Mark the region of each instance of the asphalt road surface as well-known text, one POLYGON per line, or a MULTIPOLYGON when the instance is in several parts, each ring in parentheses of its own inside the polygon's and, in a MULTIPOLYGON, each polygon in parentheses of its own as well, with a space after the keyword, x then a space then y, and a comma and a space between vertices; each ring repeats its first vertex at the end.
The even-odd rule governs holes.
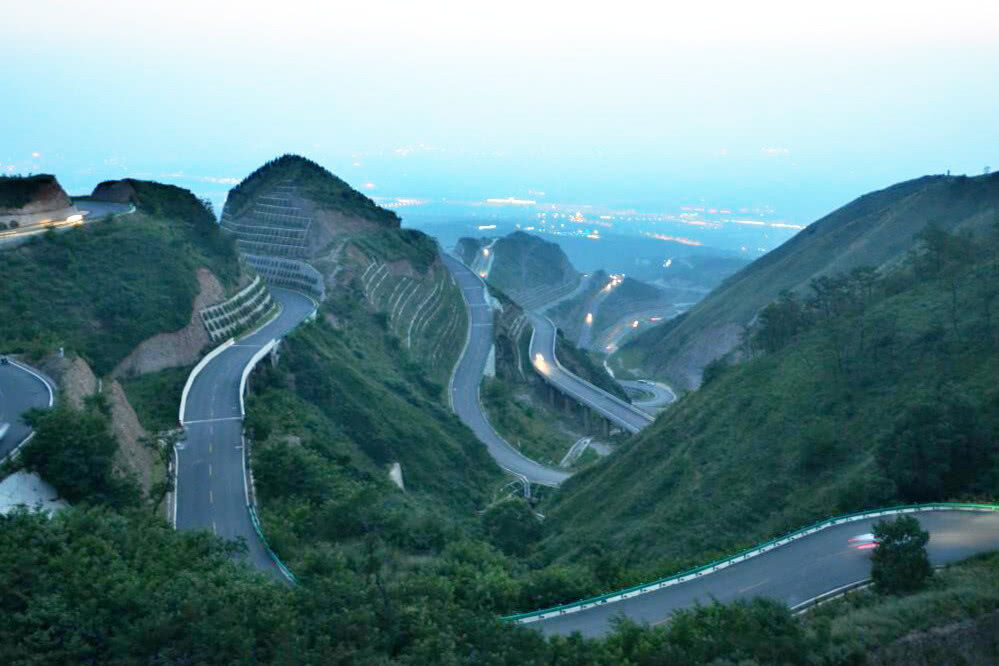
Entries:
POLYGON ((280 315, 260 330, 230 347, 209 362, 195 379, 188 394, 183 417, 185 437, 177 446, 176 528, 180 530, 208 530, 227 539, 244 539, 248 548, 248 558, 256 567, 277 577, 282 576, 255 532, 248 511, 244 472, 242 432, 239 386, 243 370, 254 354, 271 339, 282 337, 304 320, 316 308, 312 300, 296 292, 271 286, 271 294, 283 305, 280 315))
POLYGON ((21 414, 34 407, 46 407, 50 405, 50 392, 44 381, 33 375, 12 359, 7 365, 0 365, 0 423, 10 423, 9 430, 0 442, 0 459, 6 458, 32 431, 21 419, 21 414))
POLYGON ((676 400, 676 396, 672 389, 664 384, 647 380, 618 380, 618 384, 626 388, 630 388, 637 391, 652 394, 651 398, 640 400, 633 400, 633 405, 646 410, 652 410, 652 413, 676 400))
POLYGON ((548 318, 534 313, 527 313, 535 331, 530 350, 531 358, 539 372, 546 380, 571 397, 596 411, 631 433, 636 433, 653 422, 653 417, 634 406, 592 385, 561 367, 555 360, 556 327, 548 318), (544 361, 542 366, 537 362, 539 358, 544 361))
POLYGON ((484 283, 468 268, 453 256, 441 254, 445 265, 455 278, 464 296, 469 314, 469 334, 468 345, 458 363, 449 388, 454 411, 486 446, 490 454, 501 467, 516 475, 522 475, 533 483, 551 486, 557 486, 571 475, 567 472, 542 465, 526 457, 504 440, 488 423, 479 401, 479 390, 487 358, 493 343, 493 313, 487 301, 484 283))
MULTIPOLYGON (((697 579, 634 597, 528 624, 547 634, 568 634, 578 631, 585 636, 599 636, 609 632, 611 617, 624 615, 638 622, 662 623, 674 610, 691 606, 698 602, 709 605, 713 599, 723 602, 762 596, 778 599, 792 607, 820 595, 870 576, 870 551, 852 549, 847 544, 851 536, 870 532, 874 519, 836 525, 766 553, 697 579)), ((932 564, 938 565, 956 562, 977 553, 999 549, 999 513, 982 513, 963 511, 933 511, 913 514, 930 534, 928 550, 932 564)))

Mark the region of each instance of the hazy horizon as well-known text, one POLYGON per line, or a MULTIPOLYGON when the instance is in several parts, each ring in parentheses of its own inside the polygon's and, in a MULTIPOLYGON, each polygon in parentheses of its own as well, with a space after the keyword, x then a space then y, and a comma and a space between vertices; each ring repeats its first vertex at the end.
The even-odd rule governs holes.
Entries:
POLYGON ((155 7, 121 3, 8 5, 7 68, 0 82, 0 123, 7 129, 0 144, 0 172, 54 172, 69 191, 83 194, 101 180, 129 176, 176 183, 219 201, 229 187, 265 161, 288 151, 309 156, 370 196, 473 202, 496 196, 653 211, 699 202, 721 207, 771 207, 780 218, 804 224, 865 192, 929 173, 977 174, 994 161, 999 140, 999 90, 990 77, 999 64, 999 11, 994 4, 963 2, 940 4, 846 2, 824 12, 785 2, 756 4, 752 9, 713 2, 677 10, 624 2, 603 12, 563 3, 514 3, 486 10, 455 3, 313 8, 310 4, 176 3, 155 7))

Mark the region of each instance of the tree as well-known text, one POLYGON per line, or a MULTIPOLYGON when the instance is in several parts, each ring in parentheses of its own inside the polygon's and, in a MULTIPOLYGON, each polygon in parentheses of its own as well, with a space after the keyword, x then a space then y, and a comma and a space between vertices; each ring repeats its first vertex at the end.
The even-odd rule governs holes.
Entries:
POLYGON ((50 411, 33 410, 25 415, 25 421, 35 428, 35 438, 22 450, 21 459, 26 468, 37 473, 56 488, 61 496, 72 503, 85 502, 123 507, 137 504, 140 496, 138 485, 131 477, 121 476, 114 471, 113 460, 118 448, 118 443, 111 431, 109 418, 93 405, 82 411, 62 406, 50 411))
POLYGON ((901 594, 915 591, 923 587, 932 572, 925 547, 929 540, 929 533, 921 529, 918 519, 908 515, 902 515, 893 520, 880 520, 873 525, 873 532, 879 544, 873 554, 872 579, 878 591, 889 594, 901 594))
POLYGON ((524 555, 531 545, 541 537, 542 527, 539 521, 526 501, 521 498, 510 498, 492 505, 483 513, 482 522, 490 542, 507 554, 524 555))
POLYGON ((955 386, 945 383, 938 392, 940 397, 932 401, 924 400, 911 404, 896 421, 891 430, 882 437, 877 452, 877 460, 885 475, 895 483, 899 497, 903 500, 917 502, 939 500, 974 489, 982 480, 983 471, 988 469, 991 456, 990 440, 979 422, 977 406, 955 386))

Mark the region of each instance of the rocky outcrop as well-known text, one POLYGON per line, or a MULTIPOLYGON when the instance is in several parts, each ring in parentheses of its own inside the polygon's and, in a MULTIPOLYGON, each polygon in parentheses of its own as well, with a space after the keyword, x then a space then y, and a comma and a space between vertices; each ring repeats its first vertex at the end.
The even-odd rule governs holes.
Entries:
POLYGON ((153 484, 159 479, 154 478, 156 469, 157 453, 143 442, 148 434, 142 426, 119 381, 113 381, 105 392, 111 410, 112 430, 118 442, 119 447, 114 459, 114 465, 117 470, 133 475, 138 481, 144 493, 148 493, 153 484))
POLYGON ((60 396, 71 406, 77 409, 82 408, 84 399, 96 393, 98 388, 98 380, 89 366, 82 358, 76 356, 70 357, 61 357, 54 355, 45 359, 41 364, 41 369, 58 383, 60 396))
POLYGON ((128 180, 118 180, 116 181, 105 181, 97 185, 90 197, 95 200, 126 204, 127 203, 133 203, 136 199, 136 190, 128 180))
POLYGON ((190 321, 187 326, 175 332, 158 334, 142 342, 112 370, 111 377, 119 377, 154 372, 167 368, 194 364, 201 356, 202 350, 212 342, 198 314, 200 310, 221 301, 225 298, 225 291, 215 275, 205 268, 199 268, 197 274, 200 290, 194 301, 190 321))

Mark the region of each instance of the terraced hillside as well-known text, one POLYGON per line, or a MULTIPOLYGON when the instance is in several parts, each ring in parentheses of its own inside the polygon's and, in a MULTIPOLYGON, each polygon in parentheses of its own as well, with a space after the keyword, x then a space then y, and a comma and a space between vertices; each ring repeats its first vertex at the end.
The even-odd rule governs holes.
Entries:
POLYGON ((416 362, 422 364, 434 382, 444 385, 464 341, 466 320, 461 294, 439 260, 435 241, 418 231, 400 229, 397 215, 380 207, 317 164, 300 156, 286 155, 265 164, 230 191, 222 216, 221 226, 235 237, 237 247, 248 262, 269 282, 305 291, 320 301, 336 291, 355 287, 363 296, 366 305, 385 319, 387 328, 416 362))
POLYGON ((698 386, 704 366, 732 350, 739 342, 742 331, 765 306, 785 290, 805 293, 811 280, 864 266, 887 270, 902 260, 913 246, 914 236, 932 222, 947 231, 982 231, 990 226, 999 207, 999 175, 973 177, 929 176, 898 184, 863 196, 808 226, 792 239, 729 278, 693 308, 686 317, 642 335, 619 352, 622 364, 668 380, 681 390, 698 386))

